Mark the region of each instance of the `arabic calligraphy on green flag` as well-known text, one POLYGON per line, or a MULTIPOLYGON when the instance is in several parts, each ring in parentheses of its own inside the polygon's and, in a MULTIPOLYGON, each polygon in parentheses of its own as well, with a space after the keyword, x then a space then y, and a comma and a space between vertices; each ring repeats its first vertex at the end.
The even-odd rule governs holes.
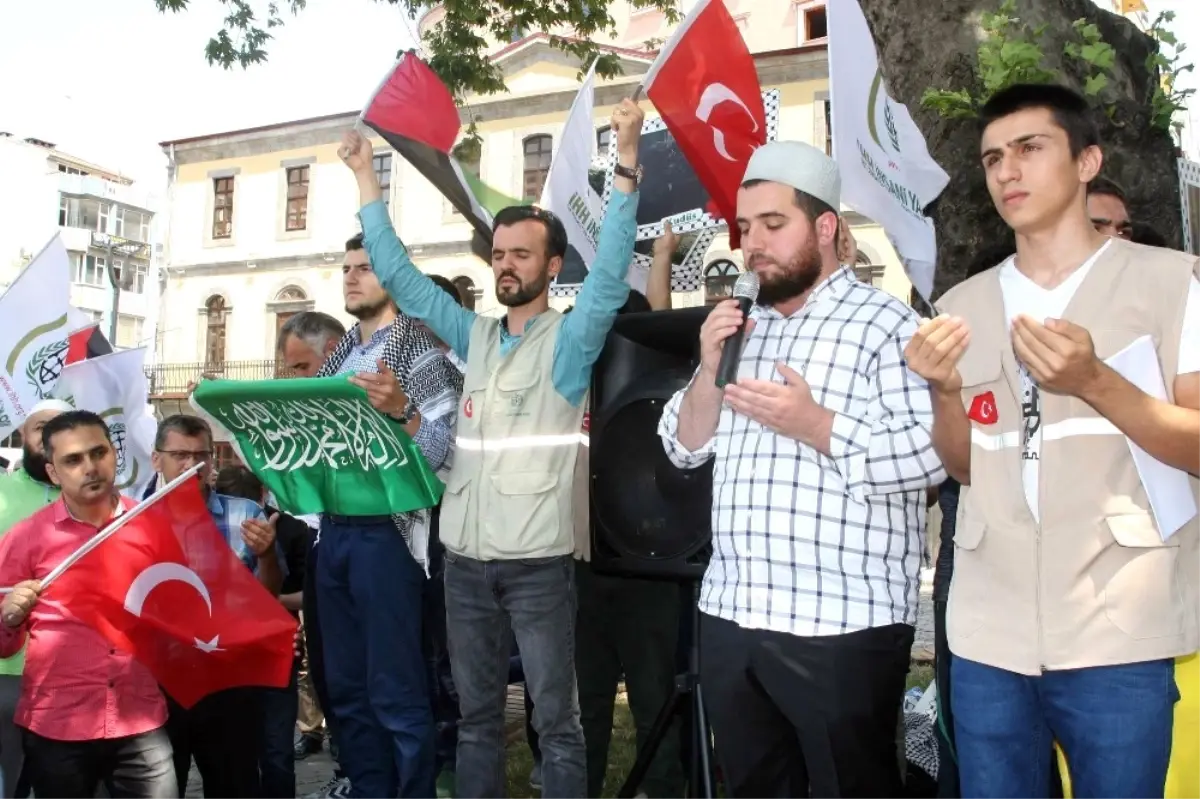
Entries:
POLYGON ((256 381, 202 380, 190 398, 194 408, 229 435, 244 462, 273 493, 281 509, 292 514, 329 513, 352 516, 386 515, 432 507, 439 501, 444 487, 402 426, 373 409, 363 390, 349 383, 345 376, 322 378, 283 379, 256 381))

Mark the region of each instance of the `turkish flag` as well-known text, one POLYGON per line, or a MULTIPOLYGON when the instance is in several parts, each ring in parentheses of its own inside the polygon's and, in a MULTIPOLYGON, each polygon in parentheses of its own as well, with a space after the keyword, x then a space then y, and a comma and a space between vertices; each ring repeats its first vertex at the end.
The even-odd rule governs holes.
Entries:
POLYGON ((699 0, 661 51, 642 82, 644 90, 727 223, 732 247, 740 247, 740 236, 736 222, 736 197, 753 150, 766 143, 767 125, 756 66, 739 29, 721 0, 699 0))
POLYGON ((214 523, 197 480, 188 478, 125 512, 129 521, 69 567, 47 588, 43 599, 60 602, 69 612, 147 667, 169 694, 184 707, 190 707, 206 695, 235 686, 286 687, 290 679, 296 623, 235 554, 214 523))
POLYGON ((989 391, 973 397, 968 413, 969 418, 983 425, 992 425, 998 421, 998 410, 993 392, 989 391))

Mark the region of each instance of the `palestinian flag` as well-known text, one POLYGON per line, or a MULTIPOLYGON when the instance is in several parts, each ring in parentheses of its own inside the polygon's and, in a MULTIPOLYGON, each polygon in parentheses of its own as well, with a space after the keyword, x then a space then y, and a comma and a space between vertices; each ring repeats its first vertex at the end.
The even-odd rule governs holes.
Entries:
POLYGON ((94 358, 112 353, 113 349, 105 336, 100 332, 98 324, 94 324, 69 334, 67 342, 68 346, 64 365, 71 365, 87 359, 94 358))
POLYGON ((426 64, 411 52, 404 53, 369 101, 361 116, 362 121, 385 139, 392 148, 410 163, 444 195, 451 204, 473 226, 472 250, 490 263, 493 217, 501 208, 522 203, 488 186, 458 162, 452 153, 461 125, 458 109, 450 91, 426 64))

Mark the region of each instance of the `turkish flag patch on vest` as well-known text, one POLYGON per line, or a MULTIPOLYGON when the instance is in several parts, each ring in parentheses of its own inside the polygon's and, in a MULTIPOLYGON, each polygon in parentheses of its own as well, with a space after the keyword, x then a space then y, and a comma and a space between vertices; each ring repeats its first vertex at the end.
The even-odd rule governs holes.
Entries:
POLYGON ((582 432, 586 433, 590 433, 590 412, 585 412, 582 422, 582 432))
POLYGON ((468 396, 465 401, 463 407, 464 415, 468 418, 472 418, 473 414, 473 405, 472 398, 468 396))
POLYGON ((992 425, 998 421, 998 413, 993 392, 989 391, 973 397, 968 414, 969 418, 983 425, 992 425))

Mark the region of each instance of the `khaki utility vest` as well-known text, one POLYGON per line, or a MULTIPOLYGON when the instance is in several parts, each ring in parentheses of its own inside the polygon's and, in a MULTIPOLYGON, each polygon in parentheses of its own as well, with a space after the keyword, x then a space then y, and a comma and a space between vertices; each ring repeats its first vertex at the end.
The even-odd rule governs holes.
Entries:
POLYGON ((462 400, 459 407, 454 460, 448 477, 441 513, 441 540, 450 552, 479 560, 505 560, 570 555, 574 549, 573 485, 585 402, 572 406, 554 388, 552 377, 555 344, 563 318, 556 310, 545 311, 506 356, 500 355, 500 327, 496 319, 480 316, 472 327, 462 400))
MULTIPOLYGON (((998 275, 994 268, 955 287, 938 302, 941 310, 967 319, 972 340, 959 365, 964 406, 993 404, 971 420, 970 485, 962 488, 955 537, 955 556, 947 619, 949 648, 957 656, 1023 674, 1169 658, 1196 651, 1200 521, 1194 518, 1163 542, 1124 435, 1081 399, 1041 391, 1040 526, 1029 511, 1022 483, 1023 426, 1019 370, 1011 342, 998 275)), ((1097 260, 1066 309, 1064 318, 1090 331, 1098 358, 1108 359, 1144 335, 1152 338, 1169 396, 1172 401, 1186 296, 1200 262, 1184 254, 1115 240, 1097 260)), ((1191 478, 1191 489, 1200 501, 1200 481, 1191 478)))

